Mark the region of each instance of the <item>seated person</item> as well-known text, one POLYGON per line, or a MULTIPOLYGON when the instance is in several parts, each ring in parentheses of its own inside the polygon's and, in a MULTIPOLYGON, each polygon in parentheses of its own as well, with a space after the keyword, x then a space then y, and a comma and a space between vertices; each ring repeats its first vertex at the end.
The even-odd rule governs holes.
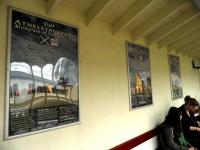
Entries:
POLYGON ((185 99, 185 104, 183 105, 179 108, 182 114, 182 118, 181 122, 183 129, 184 136, 187 138, 190 143, 199 149, 200 149, 200 131, 199 124, 195 116, 194 115, 196 111, 199 107, 198 101, 196 99, 189 97, 191 96, 186 96, 185 99))
POLYGON ((165 121, 161 124, 159 129, 160 129, 159 137, 160 150, 198 150, 189 144, 191 143, 188 143, 183 134, 181 124, 181 113, 179 109, 175 107, 171 107, 169 111, 167 117, 166 115, 165 121))

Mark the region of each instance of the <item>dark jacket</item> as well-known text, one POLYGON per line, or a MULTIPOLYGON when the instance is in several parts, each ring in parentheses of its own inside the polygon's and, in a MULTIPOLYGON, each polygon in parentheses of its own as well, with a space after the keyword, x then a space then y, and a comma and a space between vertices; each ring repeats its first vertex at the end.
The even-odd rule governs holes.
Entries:
POLYGON ((184 107, 184 105, 183 105, 179 108, 182 112, 182 119, 181 121, 183 129, 184 134, 186 138, 191 144, 199 149, 200 149, 200 132, 196 131, 192 131, 190 130, 190 126, 198 127, 197 119, 195 118, 194 114, 190 114, 190 117, 187 113, 184 107))
POLYGON ((187 139, 192 139, 200 136, 197 134, 200 134, 196 131, 192 131, 190 130, 190 126, 198 127, 197 121, 195 117, 194 118, 194 114, 190 114, 190 115, 189 117, 184 107, 184 105, 183 105, 179 108, 182 112, 182 119, 181 121, 183 129, 184 134, 187 139))

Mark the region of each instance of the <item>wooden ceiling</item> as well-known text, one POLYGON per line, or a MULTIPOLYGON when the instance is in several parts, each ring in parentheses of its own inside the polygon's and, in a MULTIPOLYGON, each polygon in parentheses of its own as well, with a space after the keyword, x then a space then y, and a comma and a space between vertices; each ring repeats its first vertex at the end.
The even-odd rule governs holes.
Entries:
POLYGON ((98 20, 102 21, 108 24, 112 27, 112 31, 113 35, 117 34, 123 31, 130 32, 133 41, 141 38, 145 40, 147 45, 157 43, 158 47, 161 48, 167 47, 169 52, 174 51, 178 54, 180 54, 194 58, 200 58, 200 11, 196 8, 191 0, 45 0, 48 15, 53 14, 61 5, 67 8, 78 12, 85 16, 85 22, 87 26, 92 26, 93 23, 98 20))

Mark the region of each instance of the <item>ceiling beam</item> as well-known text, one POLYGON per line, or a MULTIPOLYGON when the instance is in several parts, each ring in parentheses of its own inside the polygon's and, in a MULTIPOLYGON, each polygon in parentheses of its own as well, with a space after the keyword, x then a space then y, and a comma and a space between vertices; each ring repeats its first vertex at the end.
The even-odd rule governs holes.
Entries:
POLYGON ((194 57, 192 58, 199 56, 200 54, 200 48, 193 50, 192 52, 187 55, 190 57, 194 57))
POLYGON ((192 42, 185 44, 182 46, 176 49, 175 51, 178 55, 178 53, 182 53, 182 54, 186 53, 191 49, 195 48, 196 47, 200 47, 200 38, 196 38, 198 39, 194 39, 192 42))
POLYGON ((189 8, 181 13, 176 17, 169 21, 165 24, 160 27, 155 31, 148 36, 146 37, 146 41, 148 45, 153 44, 151 43, 156 42, 160 39, 164 37, 175 30, 182 26, 184 24, 188 22, 195 16, 198 14, 199 10, 198 11, 195 7, 191 6, 189 8))
POLYGON ((198 50, 199 52, 200 47, 198 46, 195 47, 190 49, 184 52, 182 52, 183 57, 184 56, 186 55, 190 56, 197 52, 198 50))
MULTIPOLYGON (((171 0, 171 1, 167 3, 164 7, 160 8, 156 13, 154 13, 153 17, 150 18, 145 21, 137 27, 131 32, 132 36, 132 40, 135 40, 143 36, 150 31, 155 27, 159 25, 160 23, 166 19, 171 15, 177 11, 182 7, 185 6, 185 0, 171 0)), ((187 2, 189 5, 188 1, 187 2)))
MULTIPOLYGON (((200 54, 197 55, 192 57, 194 61, 195 58, 196 59, 200 59, 200 54)), ((190 57, 191 57, 191 56, 190 55, 190 57)))
POLYGON ((167 46, 168 50, 168 51, 172 51, 177 49, 186 44, 189 43, 199 37, 200 37, 200 27, 194 30, 188 34, 185 35, 181 38, 171 44, 167 46))
POLYGON ((97 0, 94 4, 89 10, 86 14, 86 24, 89 25, 93 23, 104 11, 114 0, 97 0))
POLYGON ((197 16, 193 16, 195 17, 191 19, 193 20, 189 20, 191 21, 185 24, 179 28, 177 29, 173 32, 169 34, 165 37, 158 41, 157 44, 159 48, 162 48, 179 39, 185 35, 199 27, 200 27, 200 21, 199 12, 197 16))
POLYGON ((63 0, 47 0, 46 3, 47 8, 46 6, 47 12, 48 13, 46 14, 51 15, 55 12, 56 8, 58 8, 58 7, 61 3, 63 0))
POLYGON ((7 1, 5 0, 0 0, 0 7, 4 5, 1 5, 7 1))
POLYGON ((112 26, 113 35, 114 34, 115 34, 122 30, 126 27, 132 22, 133 22, 136 16, 140 14, 150 5, 153 0, 137 0, 122 16, 118 19, 117 20, 112 26))

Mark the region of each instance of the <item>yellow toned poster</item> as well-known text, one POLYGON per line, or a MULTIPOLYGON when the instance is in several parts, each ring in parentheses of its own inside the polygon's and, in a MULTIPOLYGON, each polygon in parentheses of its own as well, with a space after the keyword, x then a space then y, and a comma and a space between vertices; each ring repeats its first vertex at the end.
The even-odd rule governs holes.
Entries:
POLYGON ((151 81, 149 53, 149 49, 139 45, 136 45, 128 42, 126 43, 127 51, 127 61, 128 65, 129 83, 130 103, 130 108, 132 109, 140 107, 145 106, 152 104, 152 92, 151 81))

